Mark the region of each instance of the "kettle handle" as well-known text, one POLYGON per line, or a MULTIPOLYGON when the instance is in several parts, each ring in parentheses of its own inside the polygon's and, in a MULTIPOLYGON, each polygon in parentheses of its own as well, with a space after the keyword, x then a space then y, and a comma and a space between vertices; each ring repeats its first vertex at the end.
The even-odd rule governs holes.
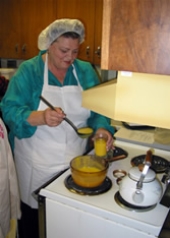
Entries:
POLYGON ((146 154, 145 160, 143 165, 142 166, 142 171, 141 168, 139 168, 140 172, 141 170, 142 172, 138 182, 137 183, 136 187, 137 189, 141 189, 143 185, 143 181, 148 171, 150 166, 151 166, 152 156, 152 151, 150 150, 148 150, 146 154))
POLYGON ((145 164, 147 164, 150 168, 152 161, 152 150, 151 149, 147 151, 144 162, 145 163, 141 164, 138 165, 139 171, 143 171, 145 164))
POLYGON ((151 166, 152 158, 152 150, 151 149, 147 151, 145 159, 145 162, 149 162, 151 166))

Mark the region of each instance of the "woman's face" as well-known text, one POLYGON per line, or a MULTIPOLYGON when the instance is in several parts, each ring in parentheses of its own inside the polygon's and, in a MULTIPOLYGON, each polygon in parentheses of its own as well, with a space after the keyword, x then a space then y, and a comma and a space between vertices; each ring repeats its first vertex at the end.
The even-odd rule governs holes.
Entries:
POLYGON ((62 69, 67 70, 68 68, 73 62, 77 57, 80 43, 79 44, 79 39, 66 38, 66 37, 61 36, 54 42, 50 45, 49 50, 49 61, 51 65, 59 69, 62 69))

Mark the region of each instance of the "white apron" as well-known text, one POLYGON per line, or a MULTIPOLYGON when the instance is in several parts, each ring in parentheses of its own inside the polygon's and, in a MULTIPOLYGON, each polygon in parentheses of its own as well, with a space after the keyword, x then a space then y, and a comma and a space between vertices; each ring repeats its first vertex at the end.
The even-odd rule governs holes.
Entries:
MULTIPOLYGON (((32 193, 34 191, 58 173, 68 167, 70 160, 77 156, 82 154, 85 150, 87 139, 82 139, 78 137, 74 130, 67 122, 63 121, 59 126, 54 127, 50 127, 46 125, 38 126, 34 135, 30 138, 19 139, 15 138, 15 147, 14 153, 19 181, 21 196, 21 200, 33 208, 37 208, 38 206, 37 201, 33 198, 32 193)), ((90 115, 90 111, 81 107, 82 97, 82 90, 74 66, 73 67, 73 73, 78 83, 78 86, 65 86, 61 87, 48 85, 48 58, 46 57, 44 76, 44 82, 42 94, 51 104, 62 109, 66 114, 68 118, 74 122, 77 127, 82 127, 87 125, 86 122, 90 115)), ((41 101, 37 110, 43 110, 48 107, 41 101)))

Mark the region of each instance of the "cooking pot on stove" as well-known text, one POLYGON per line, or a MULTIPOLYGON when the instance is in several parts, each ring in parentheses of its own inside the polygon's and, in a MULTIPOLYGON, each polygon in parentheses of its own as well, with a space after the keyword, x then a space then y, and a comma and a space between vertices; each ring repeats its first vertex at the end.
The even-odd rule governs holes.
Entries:
POLYGON ((152 151, 150 150, 149 150, 146 155, 145 161, 143 165, 136 167, 132 167, 128 173, 122 180, 119 186, 119 192, 122 198, 128 203, 133 206, 146 207, 152 206, 157 204, 162 196, 163 190, 161 182, 156 178, 156 175, 154 171, 150 169, 149 168, 151 164, 152 151))
POLYGON ((70 165, 71 172, 73 180, 76 184, 82 187, 87 188, 93 188, 98 186, 101 184, 102 184, 106 177, 109 164, 106 160, 102 158, 96 157, 93 155, 86 155, 84 156, 78 156, 71 160, 70 165))

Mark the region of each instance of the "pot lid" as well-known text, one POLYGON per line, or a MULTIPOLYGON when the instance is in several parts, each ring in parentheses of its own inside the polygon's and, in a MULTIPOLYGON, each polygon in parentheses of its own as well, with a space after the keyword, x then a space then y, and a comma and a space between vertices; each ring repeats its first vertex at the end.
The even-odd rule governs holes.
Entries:
MULTIPOLYGON (((129 174, 128 174, 131 179, 138 181, 141 175, 142 171, 141 172, 137 166, 136 167, 132 167, 129 172, 129 174)), ((149 169, 143 181, 144 182, 149 182, 155 179, 156 174, 155 173, 153 170, 149 169)))

